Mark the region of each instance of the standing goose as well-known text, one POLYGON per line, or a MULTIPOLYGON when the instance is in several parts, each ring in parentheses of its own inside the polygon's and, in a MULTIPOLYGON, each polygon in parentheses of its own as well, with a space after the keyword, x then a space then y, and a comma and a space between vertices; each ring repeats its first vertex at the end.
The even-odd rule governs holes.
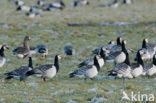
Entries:
POLYGON ((5 65, 6 60, 4 52, 6 49, 10 49, 5 45, 1 45, 3 46, 0 48, 0 67, 3 67, 4 63, 5 65))
POLYGON ((27 72, 25 76, 24 76, 20 79, 23 80, 27 77, 32 75, 36 75, 37 77, 41 77, 45 82, 47 77, 48 78, 50 79, 54 77, 59 70, 59 59, 61 59, 61 55, 56 55, 54 60, 54 64, 48 64, 42 65, 34 69, 32 69, 32 70, 27 72))
POLYGON ((77 70, 69 74, 70 76, 70 78, 77 76, 78 77, 84 77, 85 79, 88 78, 92 79, 96 76, 97 76, 100 69, 99 62, 98 64, 98 59, 101 58, 97 55, 95 56, 94 57, 94 63, 95 64, 91 65, 84 66, 77 70))
POLYGON ((139 76, 142 75, 143 71, 144 64, 142 59, 141 54, 144 52, 140 51, 137 53, 137 59, 138 57, 137 62, 138 63, 131 63, 130 68, 131 66, 132 74, 134 78, 139 76))
POLYGON ((127 52, 126 47, 125 49, 126 42, 124 39, 122 42, 122 51, 119 51, 109 54, 109 56, 106 56, 105 60, 107 61, 105 62, 109 62, 117 64, 121 63, 125 61, 126 57, 125 53, 127 52))
POLYGON ((5 78, 7 79, 13 79, 11 78, 19 79, 23 76, 29 71, 33 69, 32 59, 33 58, 29 57, 29 62, 28 66, 22 66, 19 68, 7 73, 5 73, 5 75, 9 76, 5 78))
POLYGON ((151 76, 155 74, 156 72, 156 53, 153 57, 153 63, 145 63, 144 66, 144 74, 143 75, 151 76))
POLYGON ((13 55, 17 56, 18 58, 22 58, 24 60, 29 54, 29 50, 28 41, 31 40, 29 36, 27 36, 24 38, 24 42, 23 47, 19 47, 13 50, 13 55))
MULTIPOLYGON (((99 64, 100 68, 104 65, 105 53, 105 48, 101 48, 100 53, 100 55, 101 57, 97 59, 99 64)), ((91 57, 85 60, 79 64, 79 68, 87 65, 93 65, 94 63, 94 57, 91 57)))

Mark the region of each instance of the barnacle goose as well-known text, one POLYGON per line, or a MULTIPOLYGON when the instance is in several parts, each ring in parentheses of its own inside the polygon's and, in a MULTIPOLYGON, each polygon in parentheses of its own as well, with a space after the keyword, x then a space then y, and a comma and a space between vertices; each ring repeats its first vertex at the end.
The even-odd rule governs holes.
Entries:
POLYGON ((58 9, 59 10, 63 10, 65 7, 65 3, 64 5, 63 1, 57 1, 57 2, 49 4, 44 4, 42 7, 45 9, 43 10, 52 11, 58 9))
POLYGON ((153 63, 145 63, 144 66, 144 74, 143 75, 151 76, 155 74, 156 72, 156 53, 153 57, 153 63))
POLYGON ((107 55, 105 59, 107 63, 108 62, 109 62, 117 64, 124 62, 126 58, 126 55, 125 54, 127 51, 125 47, 126 42, 124 39, 122 42, 122 51, 118 51, 113 53, 110 53, 108 57, 107 55))
MULTIPOLYGON (((148 45, 148 39, 147 38, 143 39, 142 46, 143 47, 138 50, 137 51, 137 52, 141 50, 142 51, 143 51, 145 52, 141 55, 143 60, 151 60, 153 57, 155 53, 155 50, 149 46, 148 45)), ((136 59, 137 59, 137 58, 136 57, 136 59)))
POLYGON ((42 0, 37 0, 36 4, 39 6, 42 6, 44 3, 44 1, 42 0))
POLYGON ((27 72, 26 75, 25 75, 19 79, 23 80, 27 77, 32 75, 36 75, 37 77, 41 77, 45 82, 48 77, 50 79, 54 77, 59 70, 59 59, 61 59, 61 55, 56 55, 54 59, 54 64, 48 64, 42 65, 36 68, 32 69, 32 70, 27 72))
POLYGON ((84 66, 77 70, 76 70, 68 75, 71 77, 69 78, 76 77, 74 76, 79 77, 84 77, 85 79, 89 78, 92 79, 96 76, 97 76, 100 69, 99 62, 98 64, 98 59, 101 57, 97 55, 95 56, 94 57, 94 64, 92 65, 88 65, 84 66))
POLYGON ((107 45, 101 45, 96 48, 93 50, 92 51, 93 54, 97 54, 98 55, 101 49, 102 48, 106 48, 106 52, 108 52, 106 54, 110 53, 110 49, 115 45, 115 42, 114 41, 110 41, 107 45))
POLYGON ((66 55, 75 55, 75 49, 71 46, 65 46, 63 49, 63 53, 66 55))
POLYGON ((120 37, 118 37, 116 41, 117 44, 112 46, 112 48, 110 48, 110 53, 113 53, 118 51, 122 51, 122 38, 120 37))
POLYGON ((22 0, 16 0, 15 3, 17 6, 21 6, 25 4, 24 3, 22 0))
MULTIPOLYGON (((99 56, 100 54, 100 58, 97 59, 100 67, 102 67, 104 65, 105 53, 105 48, 101 48, 100 52, 99 56)), ((91 57, 87 59, 82 62, 78 65, 79 67, 79 68, 84 66, 87 65, 93 65, 94 63, 94 57, 91 57)))
POLYGON ((31 9, 31 7, 26 5, 21 5, 17 7, 16 11, 24 11, 29 12, 31 9))
POLYGON ((131 0, 123 0, 123 4, 132 4, 133 1, 131 0))
POLYGON ((20 79, 20 77, 24 76, 27 72, 33 69, 32 59, 33 58, 29 57, 29 62, 28 66, 23 66, 19 67, 19 68, 7 73, 4 74, 8 76, 4 79, 10 79, 15 78, 16 79, 20 79))
POLYGON ((0 67, 3 67, 4 63, 5 65, 6 60, 4 52, 6 49, 10 49, 5 45, 1 45, 3 46, 0 48, 0 67))
POLYGON ((131 73, 131 69, 130 65, 129 56, 128 52, 126 52, 126 59, 123 63, 117 64, 109 71, 109 76, 114 76, 120 78, 133 78, 132 74, 131 73))
POLYGON ((120 5, 119 4, 118 0, 114 0, 114 1, 108 4, 109 7, 116 8, 120 5))
POLYGON ((29 48, 30 49, 28 45, 28 41, 32 39, 28 36, 25 36, 24 40, 23 47, 19 47, 15 49, 11 52, 13 52, 13 55, 17 56, 19 58, 25 59, 29 54, 29 50, 30 52, 29 48))
POLYGON ((40 14, 36 12, 27 12, 26 15, 27 17, 32 18, 39 18, 40 16, 40 14))
POLYGON ((144 52, 140 51, 137 53, 137 59, 138 57, 137 62, 138 63, 131 63, 130 65, 132 72, 132 74, 134 78, 139 76, 142 75, 143 71, 144 64, 142 59, 141 54, 144 52))
POLYGON ((35 47, 30 47, 30 55, 36 54, 43 55, 41 56, 46 57, 48 54, 48 49, 45 45, 41 44, 39 45, 38 45, 35 47))
POLYGON ((80 4, 85 5, 89 5, 89 1, 87 0, 78 0, 71 2, 71 6, 74 7, 78 6, 80 4))

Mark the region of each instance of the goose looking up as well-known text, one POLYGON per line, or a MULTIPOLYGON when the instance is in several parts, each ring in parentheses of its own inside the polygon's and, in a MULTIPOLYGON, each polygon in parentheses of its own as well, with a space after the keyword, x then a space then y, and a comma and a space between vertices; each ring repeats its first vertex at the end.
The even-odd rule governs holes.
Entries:
POLYGON ((42 65, 36 68, 31 70, 32 71, 28 71, 25 76, 24 76, 19 79, 23 80, 27 77, 32 75, 36 75, 37 77, 41 77, 45 82, 48 77, 50 79, 54 77, 59 70, 59 59, 61 59, 61 55, 56 55, 54 59, 54 64, 48 64, 42 65))
POLYGON ((70 79, 71 78, 76 76, 77 77, 84 77, 85 79, 89 78, 92 79, 96 76, 97 76, 100 69, 99 62, 98 64, 98 59, 101 57, 97 55, 95 56, 94 57, 94 64, 92 65, 88 65, 84 66, 77 70, 76 70, 68 75, 70 75, 70 79))
POLYGON ((28 41, 32 39, 28 36, 25 36, 24 40, 23 47, 19 47, 15 49, 11 52, 13 52, 13 55, 17 56, 18 58, 22 58, 24 60, 29 54, 30 49, 29 51, 28 41))
POLYGON ((23 66, 19 67, 19 68, 7 73, 4 74, 7 75, 6 79, 13 79, 11 78, 19 79, 27 73, 25 72, 27 72, 33 69, 32 59, 33 58, 29 57, 29 62, 28 66, 23 66))
POLYGON ((3 67, 4 63, 5 65, 6 60, 4 52, 6 49, 10 49, 5 45, 1 45, 3 46, 0 48, 0 67, 3 67))

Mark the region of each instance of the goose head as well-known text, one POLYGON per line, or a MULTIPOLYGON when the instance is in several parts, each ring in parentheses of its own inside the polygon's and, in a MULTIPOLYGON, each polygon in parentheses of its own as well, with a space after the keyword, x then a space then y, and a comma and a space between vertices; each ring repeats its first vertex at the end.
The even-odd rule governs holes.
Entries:
POLYGON ((122 43, 122 39, 123 38, 119 37, 117 39, 117 45, 121 45, 122 43))

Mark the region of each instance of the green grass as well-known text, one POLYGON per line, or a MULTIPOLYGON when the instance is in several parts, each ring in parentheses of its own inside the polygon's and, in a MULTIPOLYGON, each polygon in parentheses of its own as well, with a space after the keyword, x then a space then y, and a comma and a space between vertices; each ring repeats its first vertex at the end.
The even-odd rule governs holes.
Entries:
MULTIPOLYGON (((71 43, 75 47, 76 51, 76 55, 73 57, 67 57, 63 58, 60 62, 60 70, 56 76, 56 77, 51 80, 44 82, 39 78, 33 77, 28 78, 25 82, 21 82, 17 80, 12 80, 8 81, 4 80, 5 76, 1 75, 0 78, 0 102, 13 103, 19 102, 23 103, 52 103, 50 102, 59 103, 66 103, 70 100, 76 101, 80 103, 86 103, 91 100, 95 97, 102 97, 107 99, 106 103, 132 103, 134 102, 121 101, 123 87, 122 86, 122 80, 118 79, 102 79, 88 80, 86 81, 82 79, 76 78, 69 78, 68 73, 78 68, 77 66, 79 62, 91 56, 92 56, 91 51, 93 49, 99 45, 108 43, 110 39, 111 40, 115 40, 119 36, 128 41, 127 47, 137 50, 137 48, 141 47, 141 43, 143 38, 147 37, 150 41, 155 42, 156 38, 156 12, 155 0, 136 0, 133 5, 124 5, 118 8, 111 8, 107 7, 101 8, 96 6, 103 2, 102 1, 90 0, 91 4, 90 6, 80 6, 76 8, 69 7, 69 3, 73 0, 66 0, 65 3, 68 4, 66 9, 62 11, 47 12, 43 13, 41 18, 31 19, 27 18, 23 12, 15 12, 15 6, 6 0, 0 0, 0 23, 8 24, 9 28, 7 29, 0 26, 0 44, 6 44, 10 47, 10 51, 6 51, 7 64, 2 68, 0 68, 0 72, 1 74, 7 71, 10 71, 21 66, 21 61, 12 55, 11 51, 16 47, 22 44, 24 36, 27 35, 31 36, 32 40, 29 44, 34 46, 38 44, 46 44, 49 50, 49 55, 47 59, 43 59, 33 56, 34 61, 34 65, 41 65, 47 63, 53 63, 53 59, 56 54, 62 54, 62 49, 66 44, 71 43), (87 24, 85 23, 99 24, 103 22, 129 22, 133 25, 124 26, 120 26, 116 25, 112 26, 98 26, 76 27, 70 27, 66 25, 69 23, 76 23, 87 24), (97 88, 95 92, 93 88, 97 88), (41 26, 37 25, 41 23, 41 26), (139 24, 132 24, 137 23, 139 24)), ((129 93, 132 91, 144 93, 156 93, 155 82, 155 78, 138 77, 140 78, 126 80, 126 92, 129 93)), ((99 74, 101 76, 106 76, 108 70, 114 65, 106 64, 101 70, 99 74)), ((35 0, 30 1, 28 0, 24 0, 29 4, 33 5, 35 2, 35 0)), ((129 55, 134 59, 134 53, 129 55)), ((27 59, 24 63, 24 65, 27 65, 27 59)), ((135 102, 138 103, 143 103, 141 102, 135 102)))

